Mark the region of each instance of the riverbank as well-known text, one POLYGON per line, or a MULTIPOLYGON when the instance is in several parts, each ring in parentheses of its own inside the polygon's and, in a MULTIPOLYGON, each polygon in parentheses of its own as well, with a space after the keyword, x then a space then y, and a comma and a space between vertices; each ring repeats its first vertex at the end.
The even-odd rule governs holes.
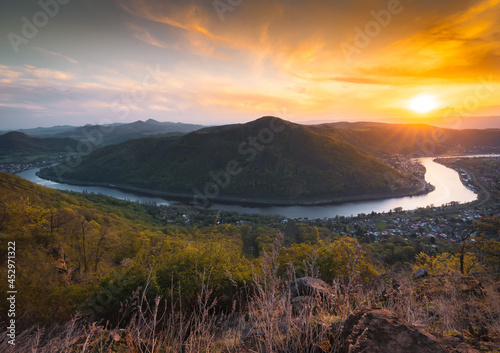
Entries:
MULTIPOLYGON (((436 158, 434 162, 438 163, 448 168, 455 170, 458 174, 463 185, 478 195, 478 199, 468 205, 471 207, 477 207, 482 206, 489 202, 492 196, 490 191, 479 181, 479 179, 473 171, 472 169, 468 168, 461 164, 457 165, 454 163, 459 161, 471 158, 467 156, 460 156, 456 157, 436 158)), ((500 158, 500 155, 481 155, 480 156, 476 156, 473 158, 500 158)))
MULTIPOLYGON (((207 207, 210 209, 237 213, 241 215, 280 215, 292 219, 307 218, 311 219, 341 216, 349 217, 361 214, 381 213, 396 209, 411 210, 454 203, 466 204, 476 200, 478 195, 464 187, 456 171, 434 162, 431 157, 417 159, 425 169, 425 179, 421 176, 423 182, 431 184, 435 187, 434 191, 418 196, 384 198, 366 201, 350 202, 348 200, 344 203, 324 205, 317 205, 318 200, 312 200, 309 206, 292 205, 288 206, 274 206, 266 205, 262 207, 254 206, 243 206, 235 201, 231 204, 212 203, 207 207)), ((39 169, 33 169, 19 174, 25 179, 55 189, 102 194, 124 200, 137 202, 154 203, 160 205, 174 205, 176 202, 186 206, 186 198, 179 201, 171 198, 159 196, 157 192, 153 191, 147 194, 142 194, 140 188, 124 192, 112 184, 107 186, 88 186, 88 183, 80 183, 84 186, 73 185, 50 181, 43 179, 36 175, 39 169)), ((187 199, 187 203, 190 203, 191 199, 187 199)), ((194 209, 202 210, 198 206, 194 209)))
MULTIPOLYGON (((320 206, 337 205, 354 202, 372 201, 417 196, 424 195, 434 190, 434 187, 428 185, 420 179, 416 178, 419 182, 417 187, 409 189, 405 189, 390 193, 384 194, 361 195, 324 198, 314 198, 302 200, 282 200, 276 199, 272 200, 240 198, 234 197, 218 197, 210 198, 202 207, 207 207, 213 204, 237 205, 245 207, 272 207, 276 206, 280 207, 295 206, 320 206)), ((136 193, 142 195, 166 198, 183 203, 192 205, 196 195, 183 193, 168 192, 149 189, 120 184, 93 182, 83 182, 75 180, 64 179, 60 180, 44 174, 42 168, 37 174, 38 177, 55 182, 79 186, 94 186, 111 188, 123 191, 136 193)))

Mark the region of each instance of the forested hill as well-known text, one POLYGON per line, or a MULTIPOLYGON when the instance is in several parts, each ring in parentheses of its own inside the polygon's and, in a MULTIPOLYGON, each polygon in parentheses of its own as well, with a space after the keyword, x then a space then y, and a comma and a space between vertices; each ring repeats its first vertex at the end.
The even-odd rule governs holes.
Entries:
POLYGON ((350 144, 307 127, 271 117, 265 117, 249 123, 206 128, 181 136, 161 138, 149 138, 134 140, 100 149, 85 157, 79 165, 73 168, 56 167, 46 171, 45 176, 71 181, 118 184, 175 193, 193 194, 199 192, 211 196, 269 200, 310 200, 351 196, 362 196, 380 194, 389 194, 402 187, 405 181, 403 176, 374 158, 362 153, 350 144))
POLYGON ((9 155, 14 153, 33 154, 45 153, 62 152, 68 152, 68 150, 76 150, 79 141, 69 138, 43 138, 31 137, 23 133, 17 132, 10 132, 0 136, 0 155, 9 155))
POLYGON ((469 129, 463 130, 447 129, 421 124, 391 124, 367 122, 359 122, 353 123, 341 122, 310 126, 313 131, 331 136, 349 143, 355 146, 365 153, 376 156, 382 154, 405 154, 415 157, 453 153, 480 152, 500 152, 500 129, 491 129, 479 130, 469 129))

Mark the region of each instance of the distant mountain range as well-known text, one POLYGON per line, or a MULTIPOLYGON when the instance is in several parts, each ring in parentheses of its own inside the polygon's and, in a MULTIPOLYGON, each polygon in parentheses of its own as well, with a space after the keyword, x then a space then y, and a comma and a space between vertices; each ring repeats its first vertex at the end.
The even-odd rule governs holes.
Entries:
POLYGON ((132 123, 103 125, 87 125, 79 127, 69 126, 58 126, 47 128, 39 128, 20 130, 19 131, 31 136, 41 137, 70 138, 82 141, 87 141, 99 147, 122 142, 132 139, 154 136, 170 136, 183 134, 197 130, 203 127, 202 125, 167 122, 161 122, 151 119, 144 121, 137 121, 132 123))
POLYGON ((265 117, 249 123, 205 128, 182 136, 136 139, 121 144, 104 147, 83 158, 81 163, 74 168, 54 167, 43 172, 44 177, 72 182, 122 185, 186 196, 197 196, 198 200, 236 199, 266 203, 271 200, 291 201, 295 200, 306 201, 325 200, 343 197, 368 197, 378 195, 391 195, 408 188, 409 180, 401 174, 341 139, 337 139, 310 127, 296 124, 272 117, 265 117))
MULTIPOLYGON (((500 116, 450 116, 445 110, 440 116, 421 117, 409 118, 407 117, 403 118, 383 118, 375 119, 368 121, 371 123, 396 124, 430 125, 437 127, 456 130, 459 129, 500 129, 500 116)), ((310 125, 315 125, 339 122, 343 120, 326 120, 312 120, 300 122, 301 124, 310 125)))
MULTIPOLYGON (((407 154, 415 156, 428 155, 437 155, 451 152, 470 151, 480 152, 484 150, 500 152, 500 146, 499 129, 486 129, 480 130, 474 129, 458 130, 441 128, 424 124, 391 124, 372 122, 337 122, 305 126, 320 134, 325 134, 348 143, 360 149, 363 153, 378 157, 382 154, 407 154)), ((163 137, 183 135, 201 129, 203 125, 166 122, 159 122, 152 119, 124 124, 98 125, 87 125, 79 127, 65 125, 46 128, 25 129, 17 131, 33 137, 46 138, 68 138, 91 143, 96 147, 106 146, 144 137, 163 137)), ((17 151, 23 151, 22 141, 18 138, 15 145, 17 151)), ((33 151, 32 139, 30 143, 26 140, 26 153, 33 151)), ((48 143, 54 147, 56 140, 52 139, 48 143)), ((63 142, 64 147, 63 151, 67 151, 63 142)))

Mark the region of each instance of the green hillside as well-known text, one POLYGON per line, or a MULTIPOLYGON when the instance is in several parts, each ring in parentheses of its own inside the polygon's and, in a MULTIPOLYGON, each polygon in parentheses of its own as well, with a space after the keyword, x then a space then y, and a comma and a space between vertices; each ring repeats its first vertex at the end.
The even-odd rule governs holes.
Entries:
POLYGON ((353 146, 341 140, 320 133, 308 127, 269 117, 265 117, 249 123, 207 128, 178 137, 138 139, 100 149, 85 157, 79 165, 73 168, 58 167, 45 171, 45 176, 71 181, 119 184, 173 193, 192 194, 199 192, 211 197, 237 197, 258 200, 324 200, 329 198, 386 194, 394 193, 394 180, 396 189, 403 187, 405 179, 395 171, 375 159, 360 152, 353 146))
POLYGON ((17 132, 10 132, 0 136, 0 155, 6 155, 15 153, 32 154, 62 152, 68 152, 67 147, 75 151, 79 142, 79 141, 69 138, 43 138, 31 137, 23 133, 17 132))

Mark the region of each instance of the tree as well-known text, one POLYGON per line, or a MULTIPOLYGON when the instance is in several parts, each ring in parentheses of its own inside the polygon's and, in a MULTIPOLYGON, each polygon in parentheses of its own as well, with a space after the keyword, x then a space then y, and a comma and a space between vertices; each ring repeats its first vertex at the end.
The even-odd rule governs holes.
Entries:
POLYGON ((361 247, 356 239, 347 237, 328 243, 320 242, 318 245, 317 262, 321 277, 326 281, 332 281, 339 277, 347 281, 354 260, 356 257, 355 269, 362 281, 374 278, 378 275, 370 263, 365 251, 361 247))
POLYGON ((100 224, 94 219, 87 213, 77 215, 72 223, 74 229, 68 231, 72 240, 71 243, 71 247, 75 253, 78 265, 84 273, 88 273, 92 268, 93 264, 93 271, 97 271, 98 265, 107 249, 109 225, 107 224, 105 220, 100 220, 100 224))
POLYGON ((466 273, 465 262, 465 258, 468 253, 471 249, 471 237, 473 233, 466 231, 465 231, 461 237, 461 242, 458 249, 459 259, 460 269, 460 273, 463 274, 467 273, 471 270, 470 269, 475 265, 469 266, 466 273))
POLYGON ((483 216, 480 220, 475 223, 474 226, 477 235, 475 237, 474 247, 478 256, 485 265, 490 267, 493 271, 498 273, 500 269, 500 217, 496 216, 488 217, 490 216, 483 216))
POLYGON ((60 229, 73 220, 76 216, 75 212, 69 208, 57 208, 51 207, 48 211, 48 223, 51 234, 55 232, 60 229))
POLYGON ((432 274, 446 274, 452 272, 459 272, 466 274, 473 270, 479 270, 482 268, 476 256, 470 252, 465 252, 462 258, 459 254, 454 254, 446 252, 434 255, 430 255, 425 253, 419 253, 416 257, 416 262, 414 266, 414 270, 424 267, 432 274))
POLYGON ((43 205, 30 199, 30 197, 23 197, 13 202, 8 202, 3 205, 4 210, 0 216, 2 220, 1 226, 4 231, 9 234, 14 234, 26 237, 39 234, 45 231, 48 225, 46 217, 48 212, 43 205))

